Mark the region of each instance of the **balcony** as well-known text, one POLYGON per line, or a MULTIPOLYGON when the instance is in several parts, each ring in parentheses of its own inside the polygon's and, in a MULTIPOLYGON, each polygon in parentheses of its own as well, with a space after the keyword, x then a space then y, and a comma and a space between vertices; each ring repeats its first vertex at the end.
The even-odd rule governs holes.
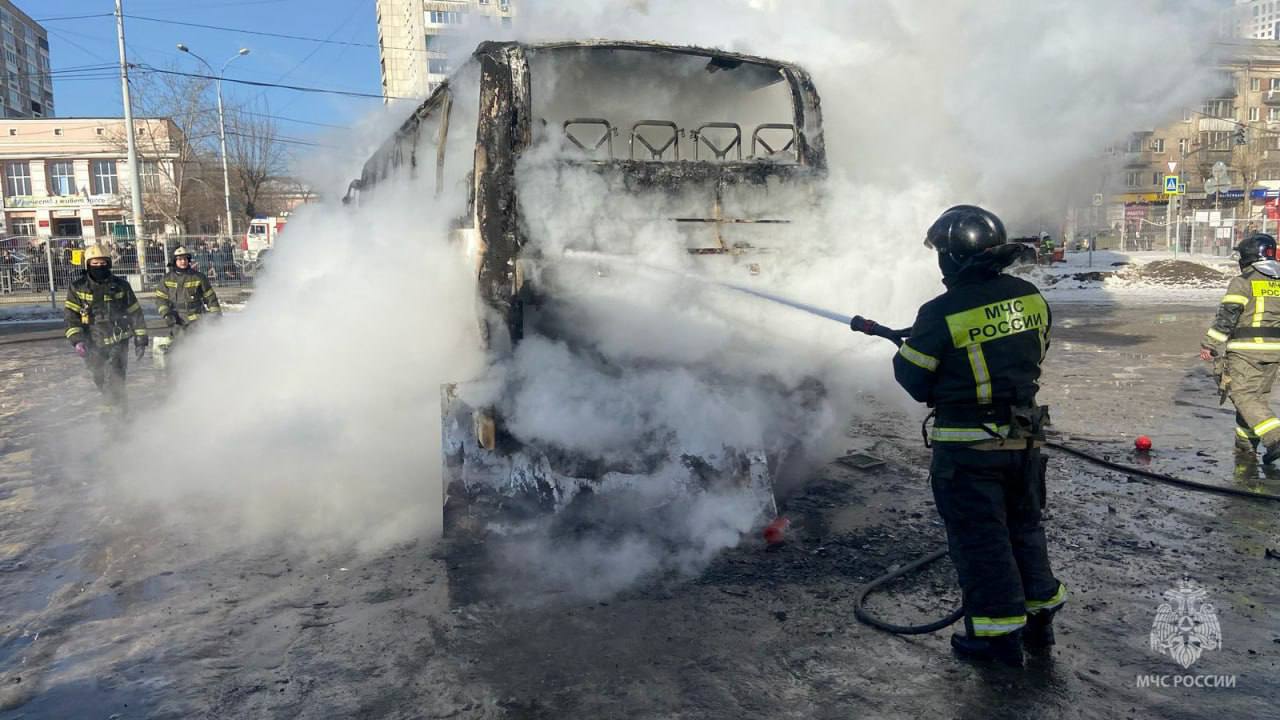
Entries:
POLYGON ((1263 103, 1268 106, 1280 106, 1280 89, 1265 90, 1261 95, 1263 103))
POLYGON ((1156 159, 1154 153, 1150 151, 1140 151, 1138 152, 1124 152, 1123 157, 1125 167, 1145 167, 1152 164, 1156 159))

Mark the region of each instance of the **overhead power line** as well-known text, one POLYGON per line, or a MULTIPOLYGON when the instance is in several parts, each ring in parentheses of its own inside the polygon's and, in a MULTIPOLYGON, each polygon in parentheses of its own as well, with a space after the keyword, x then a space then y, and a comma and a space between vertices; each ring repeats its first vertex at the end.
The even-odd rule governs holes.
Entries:
MULTIPOLYGON (((411 100, 416 98, 392 96, 354 91, 311 87, 231 78, 225 78, 221 81, 237 84, 250 86, 282 89, 303 92, 375 99, 406 99, 411 100)), ((130 68, 145 72, 156 73, 211 80, 219 80, 217 76, 156 68, 154 66, 130 64, 130 68)))

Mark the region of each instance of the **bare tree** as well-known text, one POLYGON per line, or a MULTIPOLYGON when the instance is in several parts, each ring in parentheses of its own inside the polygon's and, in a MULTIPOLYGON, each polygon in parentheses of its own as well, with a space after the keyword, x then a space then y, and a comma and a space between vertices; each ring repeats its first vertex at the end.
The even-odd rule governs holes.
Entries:
MULTIPOLYGON (((215 161, 216 117, 210 97, 210 80, 158 73, 142 74, 135 82, 135 101, 142 117, 172 120, 172 126, 155 123, 143 124, 136 136, 143 186, 144 215, 159 218, 182 233, 206 217, 212 209, 216 218, 217 207, 206 201, 211 189, 204 168, 215 161)), ((123 149, 126 143, 122 128, 116 140, 123 149)))
POLYGON ((268 106, 264 103, 259 110, 236 108, 228 112, 226 121, 227 149, 234 195, 245 217, 251 219, 276 212, 276 208, 271 206, 276 184, 286 178, 288 166, 288 156, 285 146, 281 141, 276 123, 270 115, 268 106))

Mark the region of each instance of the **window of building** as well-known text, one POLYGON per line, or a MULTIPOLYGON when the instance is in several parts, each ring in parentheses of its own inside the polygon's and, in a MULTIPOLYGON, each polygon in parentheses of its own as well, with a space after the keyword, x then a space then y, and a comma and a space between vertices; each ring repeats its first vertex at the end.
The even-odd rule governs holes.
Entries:
POLYGON ((1280 78, 1271 78, 1269 82, 1269 89, 1275 91, 1280 89, 1280 78))
POLYGON ((1229 151, 1232 146, 1232 133, 1225 131, 1200 132, 1200 146, 1202 150, 1219 151, 1229 151))
POLYGON ((1190 144, 1188 138, 1180 138, 1178 141, 1178 148, 1180 156, 1184 156, 1187 154, 1190 144))
POLYGON ((1268 121, 1274 122, 1280 119, 1280 108, 1269 108, 1268 113, 1268 121))
POLYGON ((1142 173, 1141 171, 1126 171, 1126 186, 1132 188, 1139 187, 1142 173))
POLYGON ((499 0, 499 5, 501 10, 505 12, 510 11, 510 0, 499 0))
POLYGON ((503 27, 510 27, 512 24, 512 18, 508 16, 501 17, 501 23, 503 27))
POLYGON ((1251 78, 1250 83, 1250 90, 1254 92, 1259 92, 1261 89, 1261 78, 1251 78))
POLYGON ((76 194, 76 187, 73 162, 69 160, 49 161, 47 168, 49 180, 49 190, 51 195, 60 196, 68 196, 76 194))
POLYGON ((31 181, 29 163, 25 161, 5 163, 5 193, 7 197, 31 196, 31 181))
POLYGON ((1158 171, 1152 173, 1152 185, 1162 185, 1163 181, 1162 174, 1158 171))
POLYGON ((36 234, 35 218, 13 218, 11 217, 8 222, 9 232, 12 235, 34 237, 36 234))
POLYGON ((1164 138, 1155 138, 1151 144, 1152 151, 1155 153, 1161 154, 1165 152, 1165 142, 1164 138))
POLYGON ((144 190, 151 192, 158 192, 161 186, 161 175, 159 166, 157 161, 151 160, 141 160, 139 166, 139 170, 142 180, 144 190))
POLYGON ((93 160, 91 165, 92 189, 94 194, 118 194, 118 182, 116 164, 116 160, 93 160))
POLYGON ((61 128, 55 128, 54 131, 54 135, 57 136, 62 136, 63 134, 63 129, 61 128))
POLYGON ((433 10, 429 12, 429 22, 436 24, 462 24, 464 19, 465 13, 454 11, 437 11, 433 10))
POLYGON ((1260 120, 1260 108, 1255 107, 1251 107, 1249 110, 1249 121, 1256 122, 1260 120))
POLYGON ((1225 99, 1206 100, 1203 104, 1202 111, 1205 116, 1213 118, 1234 118, 1234 108, 1231 100, 1225 99))
POLYGON ((1193 118, 1193 112, 1190 108, 1186 108, 1183 112, 1183 122, 1191 122, 1193 118))
POLYGON ((449 71, 449 65, 447 60, 439 59, 430 59, 428 63, 429 65, 429 72, 433 74, 447 74, 449 71))

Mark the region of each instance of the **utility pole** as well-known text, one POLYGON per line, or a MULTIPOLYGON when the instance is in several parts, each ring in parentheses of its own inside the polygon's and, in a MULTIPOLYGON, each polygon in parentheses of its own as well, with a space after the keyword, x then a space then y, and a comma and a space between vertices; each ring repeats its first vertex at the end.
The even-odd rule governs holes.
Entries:
POLYGON ((115 0, 115 10, 118 40, 121 82, 127 142, 128 164, 131 181, 131 198, 136 252, 142 287, 146 286, 146 249, 143 239, 144 218, 141 191, 141 183, 129 86, 122 4, 122 0, 115 0))

